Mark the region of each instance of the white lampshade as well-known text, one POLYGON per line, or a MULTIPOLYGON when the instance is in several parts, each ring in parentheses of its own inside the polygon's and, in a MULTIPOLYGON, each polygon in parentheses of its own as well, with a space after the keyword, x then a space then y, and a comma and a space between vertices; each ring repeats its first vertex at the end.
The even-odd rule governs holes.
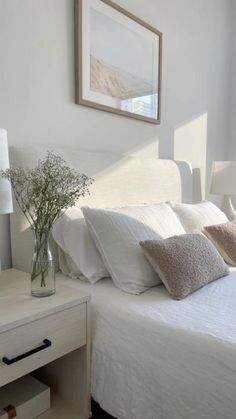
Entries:
POLYGON ((220 195, 236 195, 236 161, 214 161, 212 167, 212 179, 210 193, 220 195))
MULTIPOLYGON (((7 180, 2 178, 0 173, 0 214, 5 214, 13 212, 12 196, 10 182, 7 180)), ((0 171, 9 168, 9 157, 7 139, 7 134, 6 130, 0 128, 0 171)))

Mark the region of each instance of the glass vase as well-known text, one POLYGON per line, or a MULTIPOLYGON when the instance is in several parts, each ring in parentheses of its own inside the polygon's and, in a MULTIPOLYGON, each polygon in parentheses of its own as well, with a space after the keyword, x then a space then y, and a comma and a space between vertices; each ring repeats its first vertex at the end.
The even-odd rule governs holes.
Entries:
POLYGON ((37 230, 33 229, 34 237, 34 251, 32 260, 31 277, 31 292, 32 296, 39 297, 44 297, 49 296, 55 293, 55 269, 53 260, 52 255, 49 244, 50 231, 46 230, 37 230))

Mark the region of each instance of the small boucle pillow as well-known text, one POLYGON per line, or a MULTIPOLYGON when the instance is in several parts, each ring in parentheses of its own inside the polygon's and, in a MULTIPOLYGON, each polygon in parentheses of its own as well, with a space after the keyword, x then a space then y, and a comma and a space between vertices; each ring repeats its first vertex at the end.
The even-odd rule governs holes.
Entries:
POLYGON ((210 226, 205 227, 204 230, 205 235, 210 239, 217 249, 225 261, 227 263, 232 266, 236 266, 236 221, 231 221, 233 222, 228 222, 221 224, 210 226))
POLYGON ((145 255, 161 279, 171 296, 175 299, 181 299, 207 284, 219 278, 229 274, 229 269, 225 262, 212 243, 204 235, 198 234, 184 234, 186 235, 176 236, 161 240, 148 240, 140 242, 141 247, 145 255))

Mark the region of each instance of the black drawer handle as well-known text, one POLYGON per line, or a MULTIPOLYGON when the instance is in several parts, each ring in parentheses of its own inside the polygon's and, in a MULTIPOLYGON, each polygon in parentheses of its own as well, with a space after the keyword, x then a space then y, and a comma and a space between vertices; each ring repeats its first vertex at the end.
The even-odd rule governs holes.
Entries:
POLYGON ((43 344, 38 347, 16 357, 11 359, 4 357, 2 358, 2 362, 6 364, 6 365, 10 365, 19 361, 30 356, 47 348, 51 346, 52 344, 51 340, 45 339, 43 341, 43 344))

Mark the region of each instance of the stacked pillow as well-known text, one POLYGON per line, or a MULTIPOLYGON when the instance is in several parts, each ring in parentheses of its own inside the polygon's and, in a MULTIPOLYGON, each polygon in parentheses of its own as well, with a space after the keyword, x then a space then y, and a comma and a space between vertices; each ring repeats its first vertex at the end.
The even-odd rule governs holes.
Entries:
POLYGON ((53 237, 59 247, 64 252, 60 256, 59 260, 60 268, 65 274, 82 279, 84 279, 93 284, 104 277, 108 277, 109 274, 95 245, 94 241, 90 233, 80 208, 74 208, 67 211, 63 216, 58 219, 54 225, 52 232, 53 237))
POLYGON ((87 224, 106 267, 110 274, 113 281, 116 286, 126 292, 134 294, 139 294, 156 285, 160 284, 161 280, 144 256, 139 245, 139 241, 150 239, 157 240, 175 235, 186 234, 178 218, 167 204, 161 203, 162 204, 150 205, 129 206, 117 209, 102 209, 83 207, 82 210, 87 224))
MULTIPOLYGON (((141 205, 110 209, 106 209, 83 207, 69 211, 54 225, 53 236, 65 255, 67 266, 67 273, 81 277, 93 283, 106 276, 110 276, 117 287, 128 293, 139 294, 154 286, 163 282, 173 298, 182 298, 207 283, 222 276, 228 274, 228 268, 219 253, 206 236, 191 233, 205 229, 209 235, 208 225, 224 224, 228 222, 227 218, 223 212, 212 203, 205 201, 196 205, 186 204, 163 203, 151 205, 141 205)), ((65 262, 63 268, 65 272, 65 262)))
POLYGON ((202 231, 205 226, 218 224, 223 223, 228 221, 228 219, 224 213, 215 205, 209 201, 204 201, 197 204, 178 204, 170 202, 168 203, 178 217, 186 232, 187 233, 191 233, 195 231, 202 231))

